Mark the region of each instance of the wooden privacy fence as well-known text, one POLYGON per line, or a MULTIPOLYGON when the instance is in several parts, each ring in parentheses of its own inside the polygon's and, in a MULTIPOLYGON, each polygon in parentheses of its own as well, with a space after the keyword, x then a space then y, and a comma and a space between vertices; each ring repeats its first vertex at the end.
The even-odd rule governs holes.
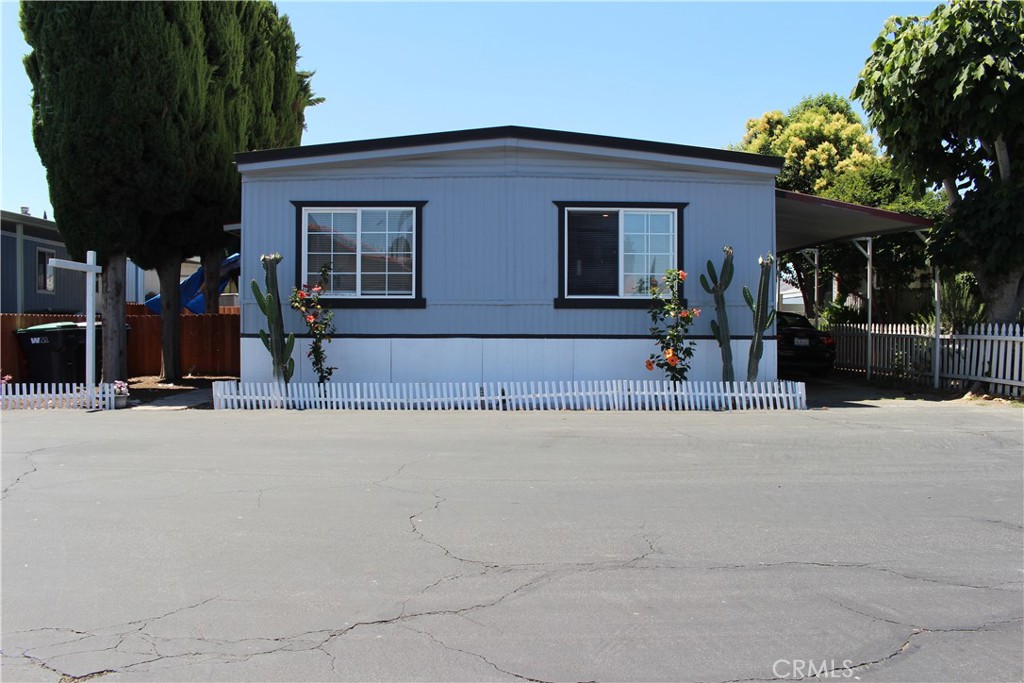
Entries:
POLYGON ((555 410, 673 411, 686 410, 806 410, 805 384, 800 382, 688 382, 610 380, 606 381, 562 381, 463 383, 290 383, 241 383, 226 381, 213 383, 214 409, 463 410, 488 410, 511 411, 555 410))
MULTIPOLYGON (((947 388, 967 388, 976 381, 987 382, 992 393, 1017 397, 1024 395, 1024 324, 988 324, 974 325, 966 331, 953 334, 941 334, 939 338, 939 371, 940 385, 947 388)), ((927 325, 887 325, 877 324, 872 326, 872 356, 871 369, 873 375, 898 378, 925 384, 933 381, 934 327, 927 325)), ((867 372, 867 324, 834 325, 830 331, 836 341, 835 368, 853 372, 867 372)))
POLYGON ((90 391, 85 384, 39 384, 35 383, 19 384, 8 383, 0 386, 0 409, 6 410, 17 409, 86 409, 111 410, 115 408, 115 392, 112 384, 102 384, 90 391))
MULTIPOLYGON (((199 375, 238 376, 240 372, 239 314, 199 315, 180 315, 180 335, 182 368, 184 372, 199 375)), ((127 359, 129 376, 158 375, 161 369, 161 317, 156 315, 128 315, 126 320, 130 330, 127 336, 127 359)), ((38 325, 63 321, 84 322, 85 316, 32 314, 2 314, 0 318, 0 366, 5 374, 10 374, 15 382, 31 381, 26 359, 20 349, 15 330, 38 325)))

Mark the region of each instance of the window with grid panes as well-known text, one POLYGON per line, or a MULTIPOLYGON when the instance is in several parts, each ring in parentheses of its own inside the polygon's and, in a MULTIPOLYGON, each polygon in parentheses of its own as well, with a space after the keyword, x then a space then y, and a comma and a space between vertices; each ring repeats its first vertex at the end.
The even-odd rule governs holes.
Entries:
POLYGON ((314 283, 318 281, 321 269, 326 263, 331 274, 323 296, 362 298, 410 298, 415 297, 416 207, 346 207, 309 207, 303 210, 304 241, 303 270, 305 282, 314 283))
POLYGON ((564 297, 569 298, 649 297, 666 270, 678 267, 677 209, 593 207, 581 208, 566 207, 564 218, 564 297))

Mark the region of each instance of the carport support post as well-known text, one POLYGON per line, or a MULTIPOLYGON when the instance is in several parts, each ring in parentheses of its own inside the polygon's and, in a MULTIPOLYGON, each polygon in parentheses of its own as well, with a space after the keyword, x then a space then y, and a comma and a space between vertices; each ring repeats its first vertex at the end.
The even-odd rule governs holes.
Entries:
POLYGON ((940 385, 941 345, 941 295, 940 276, 938 267, 933 265, 934 310, 935 318, 934 327, 932 371, 933 375, 933 388, 938 389, 940 385))
POLYGON ((867 295, 867 341, 866 364, 866 379, 870 381, 872 377, 873 356, 872 311, 874 282, 873 284, 873 237, 857 238, 853 240, 854 244, 867 259, 867 277, 866 281, 867 295), (866 248, 860 244, 862 241, 866 243, 866 248))
MULTIPOLYGON (((933 263, 933 286, 934 316, 932 370, 933 388, 938 389, 940 385, 941 345, 941 288, 939 268, 933 263)), ((927 243, 927 238, 924 231, 918 230, 914 232, 923 242, 927 243)))
POLYGON ((86 273, 86 343, 85 350, 86 356, 85 375, 85 382, 91 398, 96 387, 95 356, 95 302, 96 278, 102 271, 102 267, 96 265, 96 251, 87 251, 86 262, 82 263, 63 259, 49 259, 47 267, 51 275, 54 268, 60 268, 78 271, 86 273))

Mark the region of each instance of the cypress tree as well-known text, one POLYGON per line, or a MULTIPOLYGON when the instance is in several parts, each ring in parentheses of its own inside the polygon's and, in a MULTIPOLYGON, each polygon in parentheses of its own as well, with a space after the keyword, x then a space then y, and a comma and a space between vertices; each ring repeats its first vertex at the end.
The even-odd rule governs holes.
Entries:
POLYGON ((111 380, 127 376, 124 348, 124 276, 126 255, 142 267, 157 269, 162 303, 162 376, 167 379, 180 378, 179 283, 181 261, 198 253, 206 266, 208 311, 216 311, 219 268, 226 239, 222 226, 240 216, 240 182, 232 160, 235 151, 299 145, 304 124, 304 107, 320 102, 312 95, 309 72, 296 71, 299 49, 289 23, 270 1, 236 2, 148 2, 144 3, 22 2, 22 29, 33 52, 24 59, 33 88, 33 135, 48 176, 55 218, 72 254, 81 259, 87 249, 95 249, 104 268, 104 379, 111 380))
POLYGON ((169 181, 186 173, 185 163, 165 151, 176 149, 182 138, 177 125, 178 118, 165 93, 179 90, 183 50, 167 23, 163 3, 23 2, 21 9, 21 28, 32 51, 23 61, 33 87, 33 138, 47 175, 55 220, 73 258, 82 259, 86 250, 94 249, 103 268, 103 377, 106 382, 126 378, 124 282, 126 255, 137 249, 152 218, 181 209, 181 200, 169 185, 169 181))

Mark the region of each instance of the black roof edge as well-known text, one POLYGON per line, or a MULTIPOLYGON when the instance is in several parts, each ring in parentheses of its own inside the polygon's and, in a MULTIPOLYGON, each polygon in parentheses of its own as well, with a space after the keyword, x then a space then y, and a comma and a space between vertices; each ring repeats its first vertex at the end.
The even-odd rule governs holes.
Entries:
POLYGON ((782 158, 736 151, 600 135, 517 126, 490 127, 314 145, 244 152, 235 154, 236 163, 243 164, 294 159, 304 159, 337 154, 456 143, 499 138, 517 138, 547 142, 600 147, 745 164, 780 169, 784 162, 782 158))

